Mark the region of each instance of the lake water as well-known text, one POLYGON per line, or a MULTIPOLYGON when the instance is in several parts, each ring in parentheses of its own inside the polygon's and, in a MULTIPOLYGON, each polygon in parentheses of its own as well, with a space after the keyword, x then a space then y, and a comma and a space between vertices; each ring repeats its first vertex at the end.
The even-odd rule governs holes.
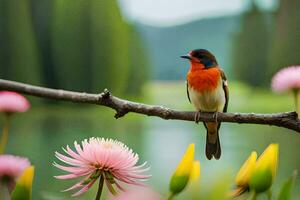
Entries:
MULTIPOLYGON (((91 137, 108 137, 120 140, 140 155, 140 162, 147 161, 151 168, 149 173, 153 175, 149 182, 155 189, 163 194, 167 194, 169 179, 189 143, 196 143, 196 157, 201 163, 201 181, 203 185, 219 178, 224 174, 229 174, 232 178, 246 158, 250 155, 251 151, 256 150, 259 154, 271 143, 279 143, 280 149, 279 168, 275 186, 276 190, 282 182, 296 169, 300 170, 300 135, 295 132, 281 128, 268 126, 223 123, 220 132, 222 151, 222 156, 220 160, 207 161, 204 153, 205 145, 205 131, 202 124, 197 125, 191 122, 164 120, 154 117, 148 117, 131 113, 118 120, 113 119, 114 111, 97 106, 67 103, 61 105, 52 105, 45 107, 35 106, 27 113, 16 115, 12 124, 7 152, 13 154, 29 157, 32 162, 36 167, 36 175, 34 181, 33 200, 40 199, 51 200, 70 199, 70 193, 61 193, 60 191, 72 185, 73 181, 62 181, 54 179, 54 175, 62 174, 62 172, 52 166, 52 161, 57 161, 54 156, 55 151, 62 151, 61 147, 72 144, 75 140, 79 141, 91 137)), ((229 112, 251 112, 276 112, 292 110, 292 99, 287 95, 282 96, 269 94, 264 91, 250 91, 239 86, 234 86, 230 94, 229 112)), ((185 87, 184 82, 179 83, 154 83, 145 87, 146 97, 143 103, 157 104, 181 110, 194 110, 185 97, 185 87)), ((95 194, 95 187, 93 189, 78 199, 93 199, 95 194)), ((295 200, 300 193, 300 182, 298 178, 294 194, 295 200)))

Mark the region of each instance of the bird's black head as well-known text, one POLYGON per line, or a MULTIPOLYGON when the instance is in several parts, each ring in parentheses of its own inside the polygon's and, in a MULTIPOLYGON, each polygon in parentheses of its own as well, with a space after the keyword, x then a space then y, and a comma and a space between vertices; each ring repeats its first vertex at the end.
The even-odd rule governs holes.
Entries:
POLYGON ((212 53, 205 49, 198 49, 191 51, 188 55, 182 56, 180 57, 185 58, 191 60, 191 62, 197 62, 202 63, 205 67, 206 68, 216 67, 218 64, 215 57, 212 53))

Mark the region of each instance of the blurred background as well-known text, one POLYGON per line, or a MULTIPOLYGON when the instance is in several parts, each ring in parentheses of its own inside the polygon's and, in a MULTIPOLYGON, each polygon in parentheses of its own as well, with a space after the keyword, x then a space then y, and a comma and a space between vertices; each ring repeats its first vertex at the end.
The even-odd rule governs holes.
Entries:
MULTIPOLYGON (((293 97, 289 94, 273 94, 270 89, 270 81, 273 74, 279 69, 286 66, 300 64, 300 1, 294 0, 209 0, 172 0, 15 0, 0 0, 0 78, 18 81, 48 87, 97 93, 107 88, 116 96, 145 103, 161 105, 180 110, 193 110, 186 97, 185 79, 189 64, 178 57, 196 48, 205 48, 214 53, 220 65, 225 71, 229 79, 230 91, 229 112, 249 112, 268 113, 294 110, 293 97)), ((296 169, 300 170, 300 158, 299 154, 300 136, 292 131, 281 128, 256 125, 246 125, 223 123, 221 130, 221 144, 223 152, 220 161, 207 161, 204 154, 205 142, 205 131, 203 125, 180 121, 167 121, 156 118, 132 114, 117 120, 113 118, 114 112, 110 109, 89 105, 73 104, 29 97, 33 108, 27 113, 16 115, 11 129, 7 153, 29 157, 36 169, 33 192, 33 199, 57 200, 70 198, 68 194, 59 192, 73 183, 56 180, 52 176, 62 173, 52 166, 55 151, 61 151, 61 147, 89 137, 110 137, 122 141, 140 155, 141 162, 146 161, 151 165, 151 178, 150 185, 163 194, 167 194, 169 178, 189 143, 196 143, 197 152, 196 156, 201 162, 201 182, 205 184, 215 180, 220 180, 225 174, 230 177, 234 175, 253 149, 260 153, 272 142, 279 143, 280 149, 279 170, 275 185, 275 190, 296 169)), ((300 196, 300 184, 299 177, 293 194, 295 199, 300 196)), ((95 193, 89 192, 79 199, 92 199, 95 193)))

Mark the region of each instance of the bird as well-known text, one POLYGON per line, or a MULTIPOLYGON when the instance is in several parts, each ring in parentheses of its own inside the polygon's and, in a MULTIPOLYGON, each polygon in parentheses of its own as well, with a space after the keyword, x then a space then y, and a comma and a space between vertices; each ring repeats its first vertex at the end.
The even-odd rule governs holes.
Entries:
POLYGON ((188 59, 190 63, 190 68, 187 74, 187 82, 186 87, 187 95, 189 102, 193 104, 196 110, 195 118, 195 122, 198 123, 200 118, 201 112, 212 112, 215 119, 215 121, 211 122, 203 122, 207 132, 206 141, 206 145, 205 152, 207 159, 211 160, 214 157, 217 161, 221 156, 221 149, 219 135, 219 131, 221 123, 217 121, 217 112, 227 112, 229 97, 228 81, 224 72, 219 66, 215 56, 209 51, 205 49, 196 49, 191 51, 186 55, 181 56, 181 58, 188 59))

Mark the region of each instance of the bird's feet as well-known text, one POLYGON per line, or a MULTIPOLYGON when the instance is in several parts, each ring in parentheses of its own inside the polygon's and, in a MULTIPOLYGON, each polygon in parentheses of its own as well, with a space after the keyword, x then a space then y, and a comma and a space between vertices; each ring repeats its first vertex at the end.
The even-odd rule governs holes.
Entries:
POLYGON ((218 122, 218 112, 214 112, 213 115, 213 119, 214 117, 215 122, 218 122))
POLYGON ((196 124, 198 124, 200 120, 201 112, 202 111, 198 111, 195 113, 194 120, 196 124))

